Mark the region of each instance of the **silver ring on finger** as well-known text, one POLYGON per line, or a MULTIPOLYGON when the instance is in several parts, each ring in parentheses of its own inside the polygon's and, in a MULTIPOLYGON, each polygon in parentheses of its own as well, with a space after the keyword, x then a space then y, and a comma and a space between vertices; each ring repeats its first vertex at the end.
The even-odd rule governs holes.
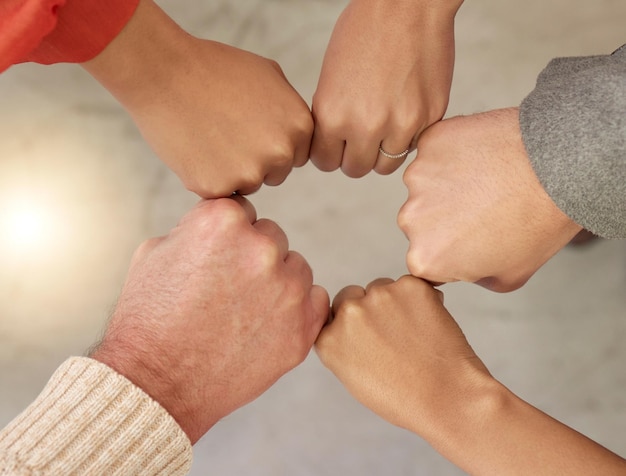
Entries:
POLYGON ((379 152, 384 156, 391 159, 402 159, 408 155, 409 151, 409 149, 407 149, 400 153, 396 154, 392 154, 388 152, 383 149, 382 145, 380 145, 379 148, 379 152))

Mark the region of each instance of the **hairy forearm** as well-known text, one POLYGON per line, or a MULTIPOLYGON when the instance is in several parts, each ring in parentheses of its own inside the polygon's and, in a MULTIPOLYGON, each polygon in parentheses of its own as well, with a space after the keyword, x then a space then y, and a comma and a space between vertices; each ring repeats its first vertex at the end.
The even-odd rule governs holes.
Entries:
POLYGON ((494 381, 469 401, 463 401, 458 405, 464 409, 459 413, 451 412, 447 423, 440 426, 443 430, 431 436, 430 442, 440 453, 470 474, 481 475, 553 475, 557 474, 578 475, 613 475, 626 473, 626 461, 590 439, 552 418, 519 398, 499 383, 494 381))

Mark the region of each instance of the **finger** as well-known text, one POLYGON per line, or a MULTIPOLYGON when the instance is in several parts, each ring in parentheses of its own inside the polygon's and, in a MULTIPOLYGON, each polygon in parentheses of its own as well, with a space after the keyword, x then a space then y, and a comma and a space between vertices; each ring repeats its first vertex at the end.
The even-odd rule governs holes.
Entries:
POLYGON ((256 209, 251 202, 241 195, 237 194, 233 194, 230 198, 239 204, 243 209, 250 223, 255 223, 257 219, 256 209))
POLYGON ((313 310, 311 325, 311 342, 314 342, 317 338, 321 329, 329 319, 331 311, 330 306, 330 300, 327 290, 318 285, 314 285, 311 289, 310 297, 313 310))
POLYGON ((254 193, 260 189, 263 183, 259 180, 258 182, 251 182, 250 184, 244 185, 238 189, 237 189, 235 193, 239 195, 250 195, 254 193))
POLYGON ((313 271, 304 257, 299 253, 295 251, 289 251, 284 260, 287 268, 290 275, 291 279, 301 284, 303 289, 309 290, 313 285, 313 271))
POLYGON ((441 303, 444 304, 444 294, 441 290, 437 289, 435 289, 436 295, 441 303))
POLYGON ((362 299, 365 295, 365 291, 363 287, 355 285, 351 285, 343 288, 344 289, 340 290, 334 298, 332 304, 332 310, 333 316, 337 312, 339 308, 346 300, 353 299, 362 299))
POLYGON ((216 210, 219 215, 231 217, 234 221, 241 220, 246 220, 252 223, 256 220, 256 211, 251 203, 243 197, 238 195, 231 195, 227 198, 207 199, 201 200, 188 212, 179 220, 177 228, 187 226, 188 223, 197 221, 200 216, 213 217, 216 210))
POLYGON ((393 279, 389 278, 377 278, 369 283, 366 287, 365 291, 366 295, 371 289, 375 287, 388 285, 393 283, 394 281, 393 279))
POLYGON ((295 168, 304 166, 309 160, 310 153, 312 140, 312 136, 309 136, 308 140, 304 141, 296 147, 294 156, 293 167, 295 168))
POLYGON ((441 281, 435 281, 422 278, 424 281, 428 282, 431 286, 436 287, 441 286, 448 283, 456 281, 458 281, 459 280, 441 281))
POLYGON ((359 178, 365 175, 371 171, 376 163, 378 154, 378 147, 379 142, 375 140, 371 141, 362 141, 349 139, 346 144, 341 165, 342 172, 349 177, 355 178, 359 178))
POLYGON ((279 254, 282 260, 286 260, 289 250, 289 245, 288 238, 284 231, 274 222, 268 219, 260 219, 253 224, 253 227, 260 233, 272 239, 276 244, 278 248, 279 254))
POLYGON ((283 165, 273 167, 271 171, 265 176, 263 181, 266 185, 271 186, 275 186, 279 185, 284 182, 290 173, 293 167, 293 163, 290 162, 283 165))
POLYGON ((306 124, 303 124, 298 142, 297 140, 294 154, 293 167, 302 167, 307 163, 309 159, 314 129, 314 123, 313 118, 309 111, 306 124))
POLYGON ((374 168, 376 172, 382 175, 387 175, 392 173, 400 167, 406 159, 411 149, 412 136, 400 136, 396 137, 392 135, 383 140, 379 147, 377 159, 374 168), (385 153, 390 156, 392 157, 385 156, 385 153))
POLYGON ((329 130, 325 130, 319 123, 315 117, 315 113, 313 110, 313 115, 315 122, 315 128, 313 134, 310 150, 310 157, 311 161, 319 170, 328 172, 336 170, 341 164, 345 146, 345 142, 343 138, 329 130))

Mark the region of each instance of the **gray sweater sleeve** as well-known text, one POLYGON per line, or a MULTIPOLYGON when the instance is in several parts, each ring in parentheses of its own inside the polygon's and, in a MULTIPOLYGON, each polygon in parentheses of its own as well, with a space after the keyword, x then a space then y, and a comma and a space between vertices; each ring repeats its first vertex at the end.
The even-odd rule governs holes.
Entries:
POLYGON ((520 107, 520 124, 524 143, 535 172, 546 191, 561 210, 581 226, 605 238, 626 238, 626 44, 610 55, 553 59, 539 75, 535 89, 525 98, 520 107))

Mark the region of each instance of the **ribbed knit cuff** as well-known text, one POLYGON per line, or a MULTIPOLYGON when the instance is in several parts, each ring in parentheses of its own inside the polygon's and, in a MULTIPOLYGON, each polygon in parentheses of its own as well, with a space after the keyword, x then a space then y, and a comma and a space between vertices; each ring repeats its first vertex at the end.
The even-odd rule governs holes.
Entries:
POLYGON ((95 360, 83 357, 72 357, 62 364, 34 402, 0 433, 0 474, 83 475, 186 475, 191 467, 192 453, 190 441, 175 421, 161 406, 128 380, 107 366, 95 360))

